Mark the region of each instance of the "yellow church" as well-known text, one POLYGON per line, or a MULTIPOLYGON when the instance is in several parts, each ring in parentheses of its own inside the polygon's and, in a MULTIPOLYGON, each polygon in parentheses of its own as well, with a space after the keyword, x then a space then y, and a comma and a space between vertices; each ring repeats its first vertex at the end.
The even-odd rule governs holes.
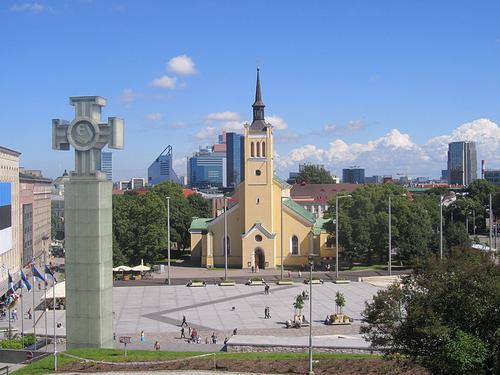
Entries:
POLYGON ((323 227, 326 221, 309 212, 290 198, 290 190, 291 186, 274 174, 273 157, 273 126, 265 121, 264 112, 265 105, 262 100, 259 72, 258 68, 255 99, 253 106, 253 120, 251 124, 244 124, 244 179, 236 188, 226 212, 215 218, 194 218, 190 226, 192 259, 199 258, 203 267, 222 267, 225 263, 224 233, 227 233, 227 252, 228 266, 234 268, 258 269, 277 268, 282 265, 304 265, 308 263, 308 255, 313 254, 317 255, 316 262, 322 259, 332 259, 335 255, 335 249, 329 246, 328 234, 323 227))

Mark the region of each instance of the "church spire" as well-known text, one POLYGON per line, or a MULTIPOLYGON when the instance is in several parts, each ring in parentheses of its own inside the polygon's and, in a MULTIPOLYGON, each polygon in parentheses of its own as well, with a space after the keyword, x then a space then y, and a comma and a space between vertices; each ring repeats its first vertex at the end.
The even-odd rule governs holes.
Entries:
POLYGON ((262 100, 261 88, 260 81, 260 70, 261 69, 257 68, 257 79, 256 86, 255 101, 252 106, 253 108, 253 119, 252 123, 250 127, 251 130, 256 130, 260 131, 264 130, 266 126, 265 121, 264 114, 264 110, 265 106, 262 100))

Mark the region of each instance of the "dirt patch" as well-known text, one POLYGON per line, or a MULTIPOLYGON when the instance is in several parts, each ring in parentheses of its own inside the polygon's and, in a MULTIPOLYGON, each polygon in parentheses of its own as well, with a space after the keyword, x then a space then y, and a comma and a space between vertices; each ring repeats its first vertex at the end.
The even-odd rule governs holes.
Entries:
MULTIPOLYGON (((425 369, 409 362, 378 359, 327 359, 314 362, 314 374, 345 375, 430 375, 425 369)), ((60 369, 61 372, 94 372, 135 371, 176 370, 214 370, 213 359, 198 359, 160 364, 119 364, 115 365, 87 362, 69 364, 60 369)), ((260 360, 217 359, 216 364, 217 370, 239 372, 271 373, 278 374, 304 374, 308 372, 308 360, 260 360)))

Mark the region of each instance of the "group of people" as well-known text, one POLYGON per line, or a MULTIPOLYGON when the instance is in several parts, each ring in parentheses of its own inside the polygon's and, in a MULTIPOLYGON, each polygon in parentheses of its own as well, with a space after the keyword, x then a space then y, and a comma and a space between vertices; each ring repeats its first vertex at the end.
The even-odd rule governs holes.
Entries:
POLYGON ((271 307, 267 306, 265 308, 265 319, 270 319, 271 317, 270 312, 270 308, 271 307))
MULTIPOLYGON (((181 325, 180 338, 188 339, 187 340, 188 343, 196 343, 201 344, 202 340, 196 328, 192 328, 188 325, 185 314, 183 315, 181 325), (185 326, 188 330, 188 338, 186 335, 185 326)), ((218 339, 217 335, 214 331, 210 337, 205 337, 205 344, 218 344, 218 339)), ((233 331, 233 335, 237 335, 237 327, 233 331)), ((227 336, 224 340, 224 345, 227 343, 228 339, 227 336)))
MULTIPOLYGON (((18 318, 17 308, 14 307, 10 312, 10 319, 17 322, 18 318)), ((2 320, 6 320, 8 317, 8 311, 6 308, 2 308, 0 315, 2 319, 2 320)), ((31 312, 31 309, 30 310, 31 312)))
POLYGON ((292 320, 288 320, 285 322, 286 326, 286 328, 292 328, 290 327, 297 328, 301 328, 301 326, 305 323, 307 323, 306 319, 304 315, 295 315, 293 321, 292 320))

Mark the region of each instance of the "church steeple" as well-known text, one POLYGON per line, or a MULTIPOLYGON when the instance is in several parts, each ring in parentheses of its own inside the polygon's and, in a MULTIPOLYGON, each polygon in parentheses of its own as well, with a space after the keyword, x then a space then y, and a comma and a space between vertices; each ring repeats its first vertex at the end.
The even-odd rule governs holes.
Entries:
POLYGON ((256 86, 255 101, 252 106, 253 108, 253 120, 249 130, 256 131, 263 131, 267 126, 265 122, 264 114, 264 110, 265 106, 262 100, 261 88, 260 81, 260 70, 261 69, 257 68, 257 79, 256 86))

